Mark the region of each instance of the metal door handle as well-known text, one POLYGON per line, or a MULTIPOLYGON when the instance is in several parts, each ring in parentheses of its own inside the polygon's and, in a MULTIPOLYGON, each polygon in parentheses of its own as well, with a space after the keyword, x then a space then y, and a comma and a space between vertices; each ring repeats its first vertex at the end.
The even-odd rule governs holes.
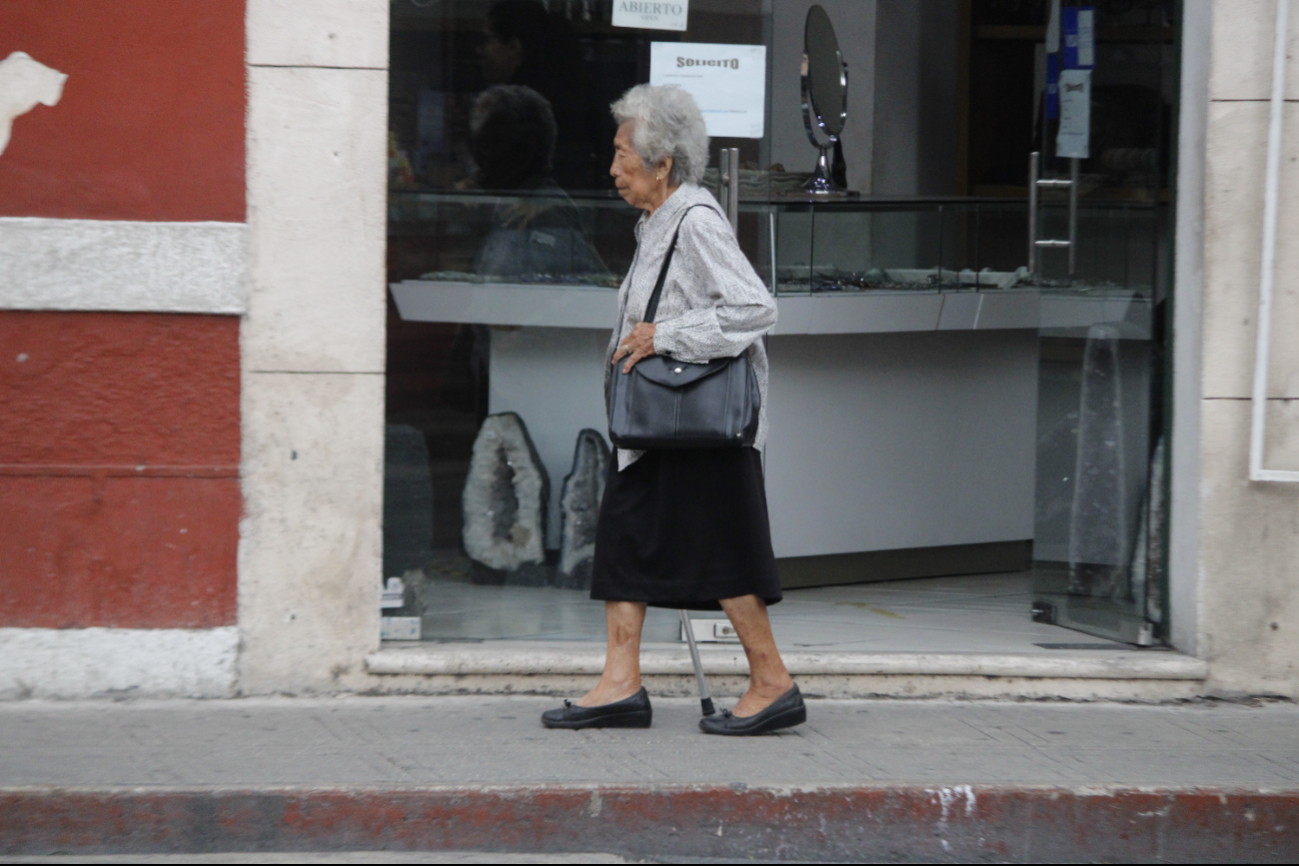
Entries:
POLYGON ((720 182, 719 193, 720 203, 735 232, 738 228, 739 192, 739 150, 736 146, 731 148, 722 148, 720 152, 719 167, 720 182))
POLYGON ((1039 177, 1040 165, 1040 153, 1035 151, 1030 154, 1029 167, 1028 272, 1036 275, 1038 268, 1038 249, 1068 249, 1068 276, 1073 277, 1076 271, 1077 211, 1079 191, 1079 160, 1075 158, 1070 159, 1070 179, 1043 179, 1039 177), (1068 222, 1068 239, 1038 239, 1039 189, 1069 189, 1068 222))

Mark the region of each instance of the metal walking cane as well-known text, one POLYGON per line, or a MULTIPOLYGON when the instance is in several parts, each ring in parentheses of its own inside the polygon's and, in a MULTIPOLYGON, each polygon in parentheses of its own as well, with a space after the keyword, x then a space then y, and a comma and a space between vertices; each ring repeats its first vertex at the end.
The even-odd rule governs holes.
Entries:
MULTIPOLYGON (((738 225, 740 165, 738 148, 723 148, 720 154, 719 177, 720 183, 719 192, 723 209, 734 231, 738 225)), ((705 677, 699 652, 688 611, 680 608, 679 613, 683 629, 685 633, 700 692, 702 714, 707 717, 716 713, 705 677)), ((773 281, 776 273, 773 268, 773 281)))
POLYGON ((698 649, 689 614, 684 608, 679 611, 683 629, 686 635, 689 648, 700 691, 702 714, 707 717, 716 713, 704 674, 698 649))

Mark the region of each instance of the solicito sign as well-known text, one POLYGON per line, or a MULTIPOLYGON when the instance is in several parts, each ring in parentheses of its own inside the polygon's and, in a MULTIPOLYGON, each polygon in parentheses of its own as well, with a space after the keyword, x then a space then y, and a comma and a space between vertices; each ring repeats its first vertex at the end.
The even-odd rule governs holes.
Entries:
POLYGON ((650 83, 654 85, 676 85, 690 93, 702 111, 710 137, 762 138, 764 132, 766 93, 766 47, 761 45, 666 42, 653 42, 651 46, 650 83))

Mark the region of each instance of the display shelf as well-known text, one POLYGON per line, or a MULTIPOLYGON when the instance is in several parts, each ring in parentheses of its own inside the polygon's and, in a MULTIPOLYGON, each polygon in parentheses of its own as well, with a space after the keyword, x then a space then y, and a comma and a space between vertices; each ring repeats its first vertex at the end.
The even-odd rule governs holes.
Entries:
MULTIPOLYGON (((1076 329, 1103 322, 1127 322, 1143 335, 1150 334, 1150 304, 1146 299, 1074 293, 1062 296, 1033 289, 1025 290, 829 293, 778 296, 779 319, 773 335, 919 332, 951 330, 1076 329)), ((617 291, 605 288, 585 286, 421 281, 410 280, 390 285, 401 318, 416 321, 608 330, 617 318, 617 291)))
MULTIPOLYGON (((965 197, 872 197, 853 200, 811 201, 797 198, 741 199, 736 237, 761 279, 783 297, 807 294, 884 297, 888 294, 1036 289, 1045 294, 1119 293, 1129 297, 1150 297, 1161 280, 1158 238, 1163 204, 1085 201, 1078 214, 1077 266, 1070 280, 1064 255, 1044 254, 1037 275, 1026 273, 1027 203, 965 197)), ((390 198, 390 281, 441 283, 448 293, 447 303, 484 310, 489 317, 517 314, 497 311, 501 298, 521 291, 547 307, 534 314, 546 323, 562 317, 560 287, 616 285, 633 263, 635 225, 641 214, 618 199, 602 193, 568 194, 553 186, 523 194, 492 194, 480 192, 405 192, 390 198), (485 297, 472 301, 463 295, 477 291, 485 297)), ((1067 211, 1059 202, 1043 203, 1040 232, 1051 238, 1067 233, 1067 211)), ((927 310, 938 301, 865 301, 885 309, 927 310)), ((776 177, 753 173, 757 187, 776 177)), ((1003 302, 996 311, 1022 302, 1003 302)), ((978 317, 995 311, 981 306, 978 317)), ((923 319, 939 313, 914 312, 923 319)))
POLYGON ((617 290, 593 286, 454 282, 407 280, 390 286, 399 313, 404 320, 499 325, 610 329, 617 316, 617 290))

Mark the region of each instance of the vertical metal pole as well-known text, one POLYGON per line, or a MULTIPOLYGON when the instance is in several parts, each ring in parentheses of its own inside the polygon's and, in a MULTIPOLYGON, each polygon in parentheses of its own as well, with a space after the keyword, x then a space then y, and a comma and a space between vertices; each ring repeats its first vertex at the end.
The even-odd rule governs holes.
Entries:
POLYGON ((738 230, 739 203, 739 182, 740 168, 739 151, 738 147, 726 148, 730 156, 725 160, 729 167, 729 182, 727 188, 727 199, 726 210, 734 232, 738 230))
POLYGON ((715 710, 702 668, 702 664, 699 653, 689 614, 685 609, 679 610, 682 627, 686 635, 690 652, 700 691, 702 715, 709 716, 714 714, 715 710))
POLYGON ((773 206, 768 210, 769 222, 769 241, 770 253, 771 285, 770 289, 773 296, 777 294, 778 285, 777 274, 777 256, 776 243, 777 239, 776 220, 776 212, 773 206))
POLYGON ((1028 251, 1028 270, 1030 274, 1037 274, 1037 240, 1038 198, 1039 194, 1038 183, 1040 152, 1031 152, 1029 166, 1028 251))
MULTIPOLYGON (((941 289, 943 280, 942 267, 944 247, 944 209, 942 204, 938 204, 937 209, 939 224, 937 251, 936 287, 941 289)), ((959 267, 956 287, 959 291, 959 267)))
POLYGON ((719 203, 728 220, 732 219, 729 211, 730 157, 730 148, 722 148, 719 153, 719 184, 718 197, 719 203))
POLYGON ((1069 240, 1068 255, 1068 274, 1071 279, 1074 275, 1076 270, 1077 253, 1077 238, 1080 162, 1079 158, 1071 158, 1070 173, 1069 209, 1068 218, 1069 222, 1068 233, 1069 240))

